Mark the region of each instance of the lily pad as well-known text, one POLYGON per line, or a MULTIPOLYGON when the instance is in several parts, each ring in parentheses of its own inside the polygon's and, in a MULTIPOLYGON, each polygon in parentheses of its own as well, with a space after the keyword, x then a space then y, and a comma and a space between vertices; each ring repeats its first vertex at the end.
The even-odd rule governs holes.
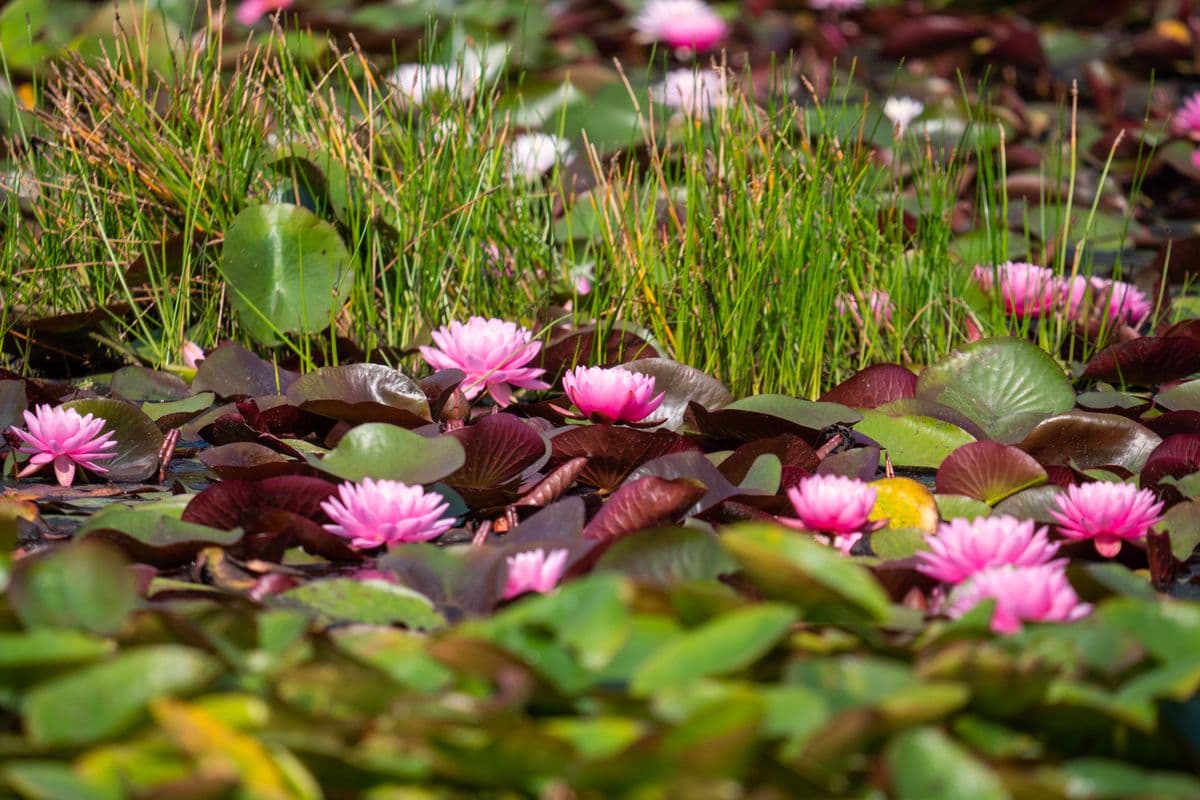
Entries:
POLYGON ((68 402, 64 407, 73 408, 82 415, 91 414, 106 421, 105 431, 113 431, 117 447, 110 451, 114 456, 99 463, 108 471, 103 476, 110 480, 130 482, 146 480, 157 471, 159 464, 159 455, 163 442, 163 435, 155 423, 136 406, 115 400, 102 398, 92 398, 68 402))
POLYGON ((877 364, 869 366, 831 389, 822 396, 820 400, 858 408, 875 408, 885 403, 913 397, 915 393, 917 377, 913 372, 901 366, 893 364, 877 364))
POLYGON ((353 423, 386 422, 410 428, 426 424, 432 420, 428 401, 419 384, 399 371, 381 364, 354 364, 344 366, 326 367, 298 378, 287 390, 287 399, 302 410, 353 423))
POLYGON ((348 622, 378 625, 402 624, 410 628, 430 630, 440 627, 445 622, 427 597, 406 587, 380 580, 361 581, 349 578, 333 578, 314 581, 275 596, 271 602, 285 606, 300 608, 329 623, 348 622))
POLYGON ((670 430, 677 430, 682 426, 688 402, 695 402, 709 410, 714 410, 727 405, 734 400, 727 388, 717 380, 699 370, 669 359, 657 358, 643 358, 621 364, 622 368, 632 372, 655 376, 655 391, 665 393, 662 403, 651 417, 664 420, 661 427, 670 430))
POLYGON ((1015 447, 987 441, 970 443, 959 448, 944 460, 937 473, 936 486, 939 494, 964 495, 992 505, 1021 490, 1047 482, 1046 470, 1031 456, 1015 447))
POLYGON ((976 440, 969 433, 949 423, 925 416, 892 417, 875 410, 864 410, 863 419, 854 429, 871 438, 888 451, 894 464, 909 467, 938 468, 947 457, 960 447, 976 440))
POLYGON ((322 458, 311 455, 306 456, 310 465, 322 471, 350 481, 360 481, 364 478, 385 479, 410 484, 425 484, 440 480, 460 469, 465 461, 465 451, 459 441, 449 436, 425 437, 392 424, 379 422, 358 425, 341 438, 336 448, 322 458))
POLYGON ((1161 441, 1157 435, 1138 423, 1120 415, 1075 410, 1050 417, 1038 423, 1018 446, 1043 465, 1075 465, 1082 470, 1110 466, 1120 466, 1132 472, 1140 471, 1153 451, 1161 441))
POLYGON ((993 338, 976 341, 951 354, 940 363, 927 368, 918 378, 915 396, 943 404, 964 413, 981 427, 991 438, 1004 443, 1018 442, 1040 419, 1070 410, 1075 404, 1075 394, 1061 367, 1044 351, 1030 343, 1015 338, 993 338))
POLYGON ((51 627, 70 628, 97 634, 112 634, 118 631, 138 602, 135 579, 127 561, 113 547, 97 542, 80 542, 21 560, 14 571, 8 591, 8 597, 13 611, 27 628, 51 627))
POLYGON ((248 207, 238 214, 226 230, 219 269, 230 290, 229 299, 243 330, 260 344, 270 346, 280 344, 280 335, 318 333, 327 329, 335 313, 349 295, 353 280, 353 259, 335 228, 306 209, 291 204, 268 204, 248 207))

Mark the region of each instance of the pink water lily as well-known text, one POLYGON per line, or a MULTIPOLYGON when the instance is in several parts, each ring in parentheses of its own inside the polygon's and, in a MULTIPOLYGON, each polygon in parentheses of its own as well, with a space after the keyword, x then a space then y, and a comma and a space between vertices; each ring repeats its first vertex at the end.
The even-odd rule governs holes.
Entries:
POLYGON ((510 599, 527 592, 548 593, 558 584, 565 569, 568 553, 567 549, 556 549, 547 554, 543 548, 512 555, 506 558, 508 569, 503 599, 510 599))
POLYGON ((53 407, 44 404, 36 407, 34 412, 23 411, 27 431, 13 426, 10 431, 22 441, 18 451, 31 455, 27 465, 17 474, 18 478, 26 477, 52 464, 56 479, 61 486, 68 486, 73 483, 77 467, 101 474, 109 471, 95 462, 113 457, 115 453, 109 451, 117 447, 113 431, 104 431, 106 420, 87 414, 82 416, 74 409, 61 406, 53 407))
POLYGON ((640 38, 646 41, 661 41, 673 48, 684 50, 709 50, 719 43, 728 34, 728 26, 708 5, 700 0, 647 0, 642 9, 631 21, 640 38))
POLYGON ((1175 113, 1172 122, 1172 129, 1178 136, 1200 136, 1200 91, 1186 98, 1175 113))
POLYGON ((420 485, 409 485, 395 481, 366 478, 359 483, 344 483, 339 486, 337 495, 322 502, 321 507, 333 522, 322 526, 329 532, 349 540, 350 547, 366 549, 401 543, 430 541, 453 527, 454 519, 445 517, 449 505, 440 494, 425 491, 420 485))
POLYGON ((801 479, 800 483, 786 491, 796 513, 796 520, 780 519, 784 524, 821 534, 830 538, 832 544, 843 553, 849 554, 855 543, 861 539, 863 534, 877 527, 869 519, 876 497, 876 489, 859 480, 837 475, 814 475, 801 479))
POLYGON ((204 351, 199 345, 192 341, 186 340, 183 345, 181 351, 181 355, 184 365, 193 369, 196 369, 201 361, 205 359, 206 355, 204 351))
POLYGON ((532 332, 509 321, 472 316, 465 324, 455 321, 434 331, 431 336, 437 347, 420 346, 419 351, 425 361, 435 369, 461 369, 467 376, 460 388, 470 401, 486 390, 499 406, 511 404, 514 387, 530 389, 547 389, 550 385, 538 379, 546 370, 527 366, 540 352, 541 343, 532 339, 532 332))
POLYGON ((1049 542, 1046 527, 1035 528, 1035 522, 1006 515, 968 519, 959 518, 941 524, 936 534, 924 537, 930 550, 917 553, 920 571, 940 581, 956 584, 987 568, 1003 565, 1032 566, 1047 563, 1055 556, 1059 545, 1049 542))
POLYGON ((949 596, 946 613, 954 619, 962 616, 987 599, 995 600, 995 610, 990 624, 993 631, 999 634, 1007 635, 1019 632, 1025 622, 1065 622, 1080 619, 1091 612, 1091 605, 1082 602, 1067 579, 1065 573, 1066 559, 1030 566, 1020 566, 1008 564, 986 568, 958 586, 949 596))
POLYGON ((655 385, 655 376, 632 372, 627 369, 579 366, 563 375, 562 384, 568 397, 584 416, 599 422, 611 424, 637 422, 645 419, 658 408, 665 396, 665 392, 654 395, 655 385))
MULTIPOLYGON (((869 311, 872 322, 877 327, 891 321, 894 311, 894 305, 888 292, 876 289, 871 289, 865 293, 865 306, 869 311)), ((843 294, 834 299, 835 307, 840 314, 849 314, 860 327, 866 324, 860 309, 863 304, 852 294, 843 294)))
POLYGON ((1097 481, 1079 485, 1070 485, 1065 493, 1059 495, 1049 513, 1058 525, 1059 533, 1066 537, 1079 540, 1092 539, 1099 554, 1110 559, 1118 554, 1124 541, 1144 538, 1151 527, 1162 520, 1163 502, 1157 502, 1154 493, 1131 484, 1097 481))
POLYGON ((1000 298, 1008 315, 1018 318, 1037 317, 1049 312, 1055 305, 1061 291, 1061 283, 1050 269, 1023 262, 1008 262, 992 267, 976 267, 974 277, 984 291, 992 291, 998 283, 1000 298))
POLYGON ((238 6, 234 16, 239 23, 245 26, 252 26, 262 17, 273 12, 290 7, 295 0, 244 0, 238 6))

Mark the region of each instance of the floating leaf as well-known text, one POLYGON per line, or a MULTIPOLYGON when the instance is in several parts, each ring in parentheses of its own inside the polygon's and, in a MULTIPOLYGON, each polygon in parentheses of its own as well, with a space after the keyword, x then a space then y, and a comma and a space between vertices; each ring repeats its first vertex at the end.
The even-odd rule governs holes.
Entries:
POLYGON ((602 425, 574 426, 553 436, 551 440, 552 451, 551 466, 557 466, 573 458, 587 458, 587 464, 579 474, 580 483, 612 492, 639 466, 649 460, 672 453, 700 449, 680 435, 664 430, 642 431, 622 426, 602 425))
POLYGON ((141 562, 161 567, 177 566, 190 562, 205 548, 211 546, 229 547, 241 540, 243 533, 240 529, 224 530, 183 521, 179 519, 191 497, 186 495, 163 502, 109 505, 90 517, 75 535, 78 540, 102 540, 111 542, 131 557, 141 562))
POLYGON ((106 421, 105 430, 114 432, 113 440, 118 444, 112 451, 113 457, 99 462, 107 471, 102 477, 110 480, 131 482, 145 480, 156 473, 159 465, 159 454, 163 441, 163 435, 157 426, 138 407, 115 400, 100 398, 92 398, 65 403, 65 407, 74 409, 81 415, 91 414, 106 421))
POLYGON ((852 425, 860 420, 861 416, 857 411, 839 403, 831 402, 816 402, 775 394, 763 394, 746 397, 724 406, 726 410, 746 411, 773 416, 812 430, 822 430, 834 425, 852 425))
POLYGON ((806 536, 779 526, 745 523, 723 530, 721 543, 735 558, 752 581, 769 597, 788 601, 797 605, 805 619, 815 621, 883 621, 891 610, 888 596, 870 573, 834 549, 818 543, 806 536))
POLYGON ((1148 455, 1141 470, 1139 482, 1142 487, 1153 486, 1167 476, 1178 479, 1200 470, 1200 434, 1169 435, 1148 455))
POLYGON ((670 521, 697 502, 707 491, 704 485, 686 478, 668 480, 652 476, 647 476, 625 483, 609 498, 593 518, 584 531, 585 538, 595 540, 614 539, 670 521))
POLYGON ((465 459, 460 468, 445 478, 445 482, 461 494, 469 505, 476 508, 507 503, 517 499, 519 484, 528 476, 545 464, 551 453, 550 441, 540 432, 511 414, 501 413, 483 417, 474 424, 450 432, 445 436, 457 439, 465 453, 465 459))
POLYGON ((1038 422, 1048 416, 1067 411, 1075 406, 1075 395, 1061 367, 1044 351, 1030 343, 1015 338, 995 338, 976 341, 951 354, 938 364, 929 366, 917 379, 916 397, 937 402, 964 413, 982 428, 989 437, 1005 443, 1017 442, 1038 422))
POLYGON ((326 367, 298 378, 287 390, 287 399, 302 410, 351 423, 384 422, 410 428, 430 422, 432 418, 426 394, 416 382, 399 371, 380 364, 353 364, 344 366, 326 367))
POLYGON ((463 447, 456 438, 449 436, 426 437, 392 424, 379 422, 358 425, 343 436, 336 447, 322 458, 308 455, 308 463, 319 470, 356 483, 367 477, 397 481, 409 484, 427 484, 444 478, 462 467, 466 456, 463 447))
POLYGON ((1037 424, 1018 446, 1043 465, 1073 465, 1083 470, 1111 466, 1119 466, 1134 472, 1140 471, 1151 453, 1160 442, 1158 436, 1140 424, 1120 415, 1078 411, 1072 411, 1050 417, 1037 424))
POLYGON ((875 440, 888 451, 894 464, 909 467, 937 468, 949 455, 960 447, 975 440, 969 433, 949 423, 923 416, 916 416, 895 418, 874 410, 865 410, 863 421, 856 426, 855 430, 875 440))
POLYGON ((902 732, 893 738, 887 749, 886 757, 893 780, 895 795, 900 800, 960 800, 967 797, 980 800, 1008 800, 1011 796, 998 776, 985 764, 976 758, 965 748, 935 728, 916 728, 902 732))
POLYGON ((189 394, 189 388, 186 382, 176 375, 143 367, 129 366, 120 369, 113 373, 110 386, 112 394, 126 401, 134 403, 174 401, 181 400, 189 394))
POLYGON ((669 642, 645 661, 634 675, 630 690, 636 696, 646 696, 665 689, 685 686, 704 677, 726 674, 745 668, 769 651, 788 631, 796 618, 795 610, 782 604, 761 604, 735 610, 682 635, 669 642))
POLYGON ((645 581, 666 585, 687 580, 715 579, 718 575, 734 571, 737 566, 712 533, 686 528, 659 528, 639 532, 619 540, 606 550, 594 567, 594 571, 612 570, 645 581))
POLYGON ((869 366, 831 389, 821 397, 821 401, 837 403, 856 408, 875 408, 883 404, 902 399, 914 397, 918 377, 909 370, 901 366, 893 364, 877 364, 869 366))
POLYGON ((986 441, 969 443, 959 448, 944 460, 937 472, 936 485, 938 494, 954 494, 968 496, 992 505, 1021 490, 1046 482, 1048 475, 1036 459, 1016 447, 986 441))
POLYGON ((13 611, 27 628, 64 627, 100 634, 112 634, 119 631, 138 602, 136 581, 127 561, 113 547, 97 542, 79 542, 20 560, 13 573, 7 596, 13 611))
POLYGON ((27 735, 34 744, 45 747, 75 747, 87 745, 121 733, 139 720, 150 702, 159 697, 198 691, 220 674, 221 668, 217 659, 197 649, 176 645, 156 645, 130 649, 110 660, 38 684, 25 695, 22 709, 27 735))
POLYGON ((879 479, 869 485, 876 490, 876 501, 869 518, 873 520, 887 520, 887 528, 915 528, 931 534, 937 530, 939 519, 939 511, 935 498, 923 485, 909 478, 895 477, 879 479))
POLYGON ((229 299, 243 330, 259 343, 268 346, 279 344, 279 334, 314 334, 327 329, 333 316, 349 295, 353 279, 353 260, 335 228, 306 209, 288 204, 269 204, 248 207, 238 214, 226 229, 219 269, 230 289, 229 299))
POLYGON ((228 341, 210 352, 199 365, 192 386, 193 393, 212 392, 223 399, 283 394, 299 375, 283 369, 259 357, 240 345, 228 341))
POLYGON ((327 623, 350 622, 378 625, 402 624, 410 628, 431 630, 439 627, 445 622, 427 597, 407 587, 380 580, 359 580, 351 578, 332 578, 313 581, 275 596, 271 602, 304 610, 327 623))
POLYGON ((1080 377, 1084 380, 1104 381, 1125 385, 1151 386, 1189 376, 1200 371, 1200 341, 1186 336, 1166 336, 1162 337, 1142 337, 1108 347, 1097 354, 1090 360, 1080 377))

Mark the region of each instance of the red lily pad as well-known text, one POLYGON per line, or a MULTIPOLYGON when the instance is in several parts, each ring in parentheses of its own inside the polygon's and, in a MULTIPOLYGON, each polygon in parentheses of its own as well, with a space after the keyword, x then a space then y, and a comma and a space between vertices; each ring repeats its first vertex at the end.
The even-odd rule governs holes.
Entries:
POLYGON ((247 532, 240 549, 247 556, 277 561, 288 548, 297 542, 308 552, 334 560, 356 561, 362 558, 340 538, 324 530, 319 523, 328 519, 319 505, 337 490, 334 485, 321 479, 307 476, 282 476, 256 481, 226 480, 212 486, 194 496, 182 513, 181 520, 224 530, 241 528, 247 532))
POLYGON ((646 476, 622 485, 605 503, 585 528, 583 537, 593 540, 610 541, 644 529, 656 527, 673 521, 705 495, 708 489, 702 484, 687 478, 665 479, 654 476, 646 476))
POLYGON ((750 442, 741 446, 725 459, 718 467, 721 473, 733 484, 740 484, 751 467, 760 456, 767 454, 775 455, 783 466, 797 467, 810 472, 816 469, 821 461, 815 450, 799 437, 786 434, 784 435, 750 442))
POLYGON ((302 410, 351 423, 386 422, 410 428, 432 422, 428 399, 416 382, 399 371, 380 364, 354 364, 319 369, 296 380, 287 391, 287 399, 302 410))
POLYGON ((901 366, 893 364, 878 364, 869 366, 831 389, 820 397, 822 401, 842 404, 846 406, 864 408, 874 408, 893 401, 914 397, 918 377, 909 370, 901 366))
POLYGON ((1108 347, 1092 358, 1081 375, 1081 379, 1145 386, 1151 386, 1186 377, 1200 371, 1200 340, 1186 336, 1164 336, 1160 337, 1143 337, 1108 347))
POLYGON ((313 468, 303 462, 286 456, 267 446, 254 442, 236 442, 202 450, 198 457, 201 463, 226 480, 257 480, 289 474, 314 474, 313 468))
POLYGON ((739 446, 743 443, 786 434, 797 436, 813 447, 820 446, 826 438, 822 430, 807 427, 773 415, 753 411, 726 409, 709 412, 697 403, 690 403, 685 418, 685 429, 700 436, 708 448, 721 449, 739 446))
POLYGON ((1150 430, 1161 437, 1165 438, 1172 435, 1181 434, 1200 434, 1200 411, 1185 410, 1169 412, 1160 416, 1142 420, 1142 424, 1150 430))
POLYGON ((610 326, 585 325, 555 337, 540 350, 536 364, 547 371, 542 379, 554 385, 565 371, 579 364, 610 367, 641 358, 660 358, 664 356, 650 342, 648 333, 623 323, 616 323, 610 326), (602 335, 603 343, 598 352, 597 341, 602 335))
POLYGON ((1139 481, 1142 487, 1152 486, 1167 476, 1179 478, 1200 470, 1200 434, 1181 434, 1166 437, 1150 454, 1140 474, 1139 481))
POLYGON ((210 352, 199 365, 192 386, 193 393, 210 391, 222 398, 230 398, 282 394, 297 377, 296 373, 283 369, 259 357, 240 345, 233 343, 225 343, 210 352))
POLYGON ((470 507, 480 508, 507 503, 517 498, 520 485, 529 475, 545 464, 550 454, 550 441, 542 434, 512 414, 498 413, 481 418, 472 425, 449 432, 445 435, 457 439, 465 451, 465 461, 459 469, 445 478, 444 482, 460 493, 470 507))
POLYGON ((1118 466, 1133 472, 1138 472, 1161 439, 1153 432, 1136 422, 1120 415, 1089 412, 1075 410, 1042 420, 1018 446, 1043 465, 1072 465, 1080 469, 1090 469, 1108 466, 1118 466))
POLYGON ((551 437, 552 455, 550 464, 556 467, 571 459, 583 457, 588 461, 577 477, 580 483, 607 491, 613 491, 640 465, 654 458, 672 453, 699 449, 696 445, 676 433, 664 430, 646 431, 621 426, 603 425, 584 425, 569 428, 551 437))
POLYGON ((686 451, 660 457, 647 462, 632 472, 628 480, 632 482, 649 475, 667 479, 688 478, 705 486, 706 492, 688 512, 688 516, 700 513, 731 497, 741 494, 763 494, 743 489, 729 481, 702 452, 686 451))
POLYGON ((989 441, 979 441, 962 445, 943 461, 936 474, 936 489, 939 494, 965 495, 992 505, 1021 490, 1047 482, 1047 473, 1035 459, 1018 448, 989 441))

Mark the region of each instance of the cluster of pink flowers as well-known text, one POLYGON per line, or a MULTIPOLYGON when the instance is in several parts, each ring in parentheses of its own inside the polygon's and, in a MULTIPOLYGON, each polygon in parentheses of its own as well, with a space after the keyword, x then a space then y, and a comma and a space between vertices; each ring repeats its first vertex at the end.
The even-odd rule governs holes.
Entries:
POLYGON ((31 456, 26 466, 17 473, 18 478, 26 477, 51 465, 60 486, 70 486, 73 482, 78 467, 100 475, 109 471, 97 461, 114 457, 117 445, 112 431, 104 431, 106 421, 91 414, 81 415, 73 408, 38 405, 32 413, 28 410, 23 412, 27 430, 12 427, 11 432, 22 441, 18 451, 31 456))
POLYGON ((1051 269, 1023 262, 1007 262, 993 267, 976 266, 973 277, 985 292, 997 291, 1008 315, 1017 318, 1036 318, 1054 312, 1065 312, 1069 319, 1082 319, 1092 306, 1114 323, 1137 326, 1151 313, 1153 305, 1143 292, 1127 282, 1077 275, 1070 279, 1060 278, 1051 269), (1090 296, 1093 306, 1086 304, 1090 296))
POLYGON ((728 25, 708 5, 700 0, 648 0, 631 22, 640 39, 647 41, 660 41, 673 48, 684 51, 705 51, 713 48, 723 40, 728 32, 728 25))
POLYGON ((273 12, 290 7, 296 0, 244 0, 239 4, 234 16, 239 23, 245 26, 252 26, 262 17, 273 12))
POLYGON ((666 393, 654 394, 656 383, 654 376, 631 372, 625 369, 579 366, 563 375, 562 384, 566 394, 584 416, 598 422, 611 424, 637 422, 645 419, 658 408, 666 393))
POLYGON ((368 549, 402 543, 428 541, 436 538, 452 527, 455 520, 443 516, 450 506, 440 494, 425 491, 420 485, 409 485, 395 481, 366 478, 359 483, 343 483, 338 488, 338 496, 322 502, 321 507, 333 522, 323 527, 330 533, 349 540, 350 547, 368 549))
POLYGON ((944 609, 950 617, 960 617, 985 600, 994 600, 996 605, 991 625, 995 633, 1006 634, 1018 632, 1025 621, 1067 621, 1080 618, 1090 612, 1090 606, 1081 602, 1065 576, 1066 559, 1053 560, 1059 546, 1049 542, 1046 528, 1036 528, 1032 521, 1002 515, 971 520, 957 519, 940 525, 937 533, 926 537, 929 551, 918 553, 919 570, 942 582, 955 586, 944 609))
POLYGON ((1118 554, 1124 541, 1144 538, 1152 526, 1162 520, 1163 502, 1157 502, 1153 492, 1128 484, 1098 481, 1079 485, 1070 485, 1065 493, 1058 495, 1055 507, 1049 511, 1063 536, 1077 540, 1092 539, 1098 554, 1110 558, 1118 554))
MULTIPOLYGON (((871 289, 865 293, 865 305, 870 313, 870 317, 875 327, 879 327, 891 321, 895 307, 890 296, 885 290, 871 289)), ((865 326, 865 320, 860 311, 861 305, 859 299, 851 294, 843 294, 835 298, 835 308, 841 314, 849 314, 859 327, 865 326)))
POLYGON ((863 534, 879 528, 869 518, 876 499, 876 489, 859 480, 836 475, 814 475, 802 479, 797 486, 790 488, 787 493, 796 514, 796 519, 780 518, 782 523, 791 527, 817 533, 847 556, 863 534))
POLYGON ((505 406, 512 403, 513 388, 546 389, 550 385, 538 379, 546 370, 527 366, 539 353, 542 343, 532 340, 532 332, 511 322, 472 316, 465 324, 455 321, 434 331, 432 338, 437 347, 420 346, 419 351, 425 361, 434 369, 460 369, 467 375, 460 388, 470 401, 486 390, 498 405, 505 406))
POLYGON ((1200 91, 1186 98, 1177 110, 1172 120, 1172 128, 1174 133, 1182 137, 1195 138, 1200 137, 1200 91))

